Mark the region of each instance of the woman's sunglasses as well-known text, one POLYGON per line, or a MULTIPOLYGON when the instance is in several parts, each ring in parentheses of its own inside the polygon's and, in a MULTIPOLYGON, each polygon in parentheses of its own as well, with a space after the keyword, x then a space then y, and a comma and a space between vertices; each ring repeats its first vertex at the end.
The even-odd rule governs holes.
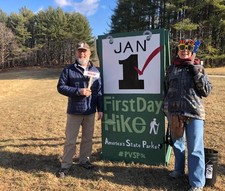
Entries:
POLYGON ((185 51, 183 50, 193 51, 194 47, 193 45, 189 45, 182 44, 178 45, 178 47, 179 51, 185 51))

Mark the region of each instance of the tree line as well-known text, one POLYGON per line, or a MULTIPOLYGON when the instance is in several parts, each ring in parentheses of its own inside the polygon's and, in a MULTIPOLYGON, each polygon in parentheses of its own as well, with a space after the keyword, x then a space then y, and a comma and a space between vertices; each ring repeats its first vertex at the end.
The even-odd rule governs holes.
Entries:
POLYGON ((0 69, 8 67, 22 66, 51 65, 64 65, 73 62, 75 45, 80 41, 83 40, 92 45, 94 42, 89 23, 86 17, 79 13, 75 12, 69 13, 65 12, 60 8, 55 9, 51 7, 44 11, 40 11, 36 14, 24 7, 19 10, 19 13, 11 13, 9 16, 0 9, 0 59, 0 69))
MULTIPOLYGON (((118 0, 115 8, 111 17, 110 29, 107 33, 114 33, 140 31, 163 28, 168 30, 170 35, 170 44, 172 51, 176 44, 180 38, 199 38, 202 42, 198 56, 205 61, 205 64, 209 66, 218 66, 225 65, 225 0, 156 0, 118 0)), ((65 12, 60 8, 55 9, 51 7, 46 10, 40 11, 36 14, 24 7, 17 13, 12 13, 8 15, 1 10, 0 11, 0 69, 7 67, 23 66, 48 65, 52 66, 59 65, 64 65, 73 62, 75 45, 79 40, 85 40, 94 47, 93 51, 93 55, 95 55, 94 49, 95 39, 92 35, 92 30, 86 17, 79 13, 75 12, 65 12)))
POLYGON ((152 29, 158 29, 163 28, 168 30, 170 34, 170 44, 172 51, 180 38, 193 38, 191 39, 199 38, 202 42, 198 55, 202 59, 204 60, 206 65, 215 66, 225 65, 225 0, 149 0, 118 0, 117 5, 111 18, 111 28, 110 33, 151 30, 152 29))

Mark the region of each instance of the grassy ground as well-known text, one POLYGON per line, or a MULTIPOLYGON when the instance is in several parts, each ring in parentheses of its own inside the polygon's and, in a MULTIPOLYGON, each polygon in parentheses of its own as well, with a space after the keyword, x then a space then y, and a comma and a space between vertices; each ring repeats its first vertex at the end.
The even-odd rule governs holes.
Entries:
POLYGON ((225 67, 219 67, 215 68, 206 68, 207 73, 210 75, 219 75, 224 76, 225 74, 225 67))
MULTIPOLYGON (((168 178, 169 171, 173 169, 174 157, 172 153, 169 166, 153 166, 142 164, 138 164, 118 162, 102 161, 99 156, 101 149, 101 123, 96 121, 92 160, 97 167, 95 170, 89 171, 74 165, 71 170, 68 177, 61 179, 56 178, 54 174, 60 166, 60 159, 63 148, 67 98, 57 93, 56 88, 57 80, 61 69, 25 69, 0 73, 0 107, 1 105, 0 115, 0 190, 9 191, 33 191, 38 190, 63 191, 74 190, 78 191, 97 190, 110 191, 119 190, 123 191, 127 190, 136 191, 158 190, 169 191, 181 191, 189 189, 187 177, 179 180, 172 180, 168 178)), ((211 76, 211 80, 214 86, 212 94, 205 100, 207 116, 205 126, 205 147, 216 149, 219 153, 219 159, 217 181, 214 188, 206 187, 206 191, 213 190, 222 191, 225 187, 225 162, 224 143, 225 131, 224 133, 225 120, 224 104, 225 102, 225 78, 211 76)), ((207 69, 207 73, 225 75, 225 68, 218 69, 207 69)))

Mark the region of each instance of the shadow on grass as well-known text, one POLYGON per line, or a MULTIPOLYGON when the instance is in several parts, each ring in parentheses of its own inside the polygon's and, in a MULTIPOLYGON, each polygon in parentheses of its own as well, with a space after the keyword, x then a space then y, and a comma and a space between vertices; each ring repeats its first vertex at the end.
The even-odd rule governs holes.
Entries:
MULTIPOLYGON (((79 166, 77 163, 72 166, 69 172, 68 177, 72 177, 80 179, 87 180, 91 181, 95 183, 101 181, 107 181, 116 184, 129 186, 136 187, 145 187, 149 189, 167 188, 169 190, 180 190, 177 188, 181 187, 184 188, 184 185, 188 186, 187 182, 185 178, 179 181, 169 180, 168 175, 168 170, 163 167, 161 168, 152 166, 140 165, 135 166, 129 164, 125 165, 118 162, 113 163, 108 161, 104 161, 100 159, 101 148, 97 152, 92 154, 91 158, 94 164, 95 164, 95 168, 91 170, 87 170, 79 166), (170 182, 168 185, 168 180, 170 182)), ((32 153, 28 153, 17 152, 6 151, 0 150, 0 167, 7 169, 9 168, 18 171, 22 171, 28 173, 43 172, 55 174, 60 167, 60 157, 58 154, 48 155, 44 155, 32 153)), ((46 147, 63 146, 63 141, 64 143, 63 137, 55 138, 32 138, 15 139, 11 139, 1 140, 0 142, 5 144, 0 148, 15 147, 20 148, 39 147, 46 147), (62 145, 54 143, 54 144, 50 141, 61 143, 62 145), (43 141, 48 143, 41 143, 37 141, 43 141), (21 144, 25 141, 28 143, 21 144)), ((95 136, 93 142, 95 144, 99 144, 99 136, 95 136)), ((80 144, 79 142, 76 144, 80 144)))
POLYGON ((54 172, 54 171, 58 166, 59 156, 57 155, 51 155, 45 156, 47 155, 29 154, 25 154, 18 152, 12 152, 4 151, 0 151, 0 158, 1 158, 0 162, 0 166, 3 168, 9 168, 26 172, 42 171, 49 172, 54 172))
POLYGON ((29 147, 46 147, 44 146, 50 147, 54 147, 59 146, 64 144, 62 143, 57 143, 53 144, 49 142, 52 141, 57 141, 64 140, 64 138, 63 137, 55 138, 37 138, 29 137, 31 138, 14 139, 6 139, 0 140, 0 143, 5 143, 2 145, 0 145, 0 150, 1 148, 12 147, 22 148, 29 147), (44 144, 46 143, 42 144, 38 143, 38 141, 44 141, 48 143, 44 144), (27 143, 20 143, 24 141, 27 143))
MULTIPOLYGON (((163 166, 158 167, 154 166, 150 166, 137 164, 138 165, 133 164, 117 162, 103 161, 100 156, 101 148, 96 152, 92 154, 91 159, 96 167, 92 170, 88 170, 81 167, 76 163, 71 168, 68 175, 69 178, 73 177, 79 179, 90 181, 94 184, 98 184, 102 181, 106 181, 116 185, 136 187, 144 187, 150 190, 153 189, 160 190, 187 190, 189 186, 188 185, 186 177, 179 180, 171 180, 168 176, 169 172, 167 168, 163 166)), ((1 146, 0 155, 0 167, 7 169, 11 169, 17 171, 21 171, 32 174, 38 172, 50 173, 54 175, 60 167, 60 155, 56 154, 52 154, 46 155, 32 153, 32 147, 38 147, 42 148, 48 147, 63 146, 64 141, 63 137, 55 138, 32 138, 12 139, 1 140, 0 143, 5 144, 1 146), (8 147, 12 147, 17 148, 15 152, 2 150, 8 147), (20 149, 26 149, 25 153, 20 149), (19 148, 22 152, 17 152, 19 148), (44 141, 44 145, 43 143, 37 141, 44 141), (24 141, 27 142, 24 145, 24 141)), ((93 144, 99 144, 98 137, 97 135, 93 140, 93 144)))
POLYGON ((225 164, 222 164, 218 163, 217 171, 218 175, 224 176, 225 174, 225 164))
MULTIPOLYGON (((95 168, 91 170, 87 170, 80 167, 77 163, 72 166, 69 172, 68 176, 69 178, 73 177, 79 179, 81 179, 93 182, 93 184, 99 184, 103 181, 105 181, 123 186, 128 186, 140 188, 146 188, 150 190, 174 190, 179 191, 188 190, 189 186, 187 176, 178 180, 171 179, 168 177, 169 171, 166 166, 158 166, 123 163, 119 162, 103 161, 100 156, 101 150, 102 149, 98 149, 95 153, 92 154, 91 158, 95 166, 95 168)), ((56 154, 45 155, 32 153, 26 153, 16 152, 6 151, 0 150, 0 167, 7 169, 12 169, 16 171, 22 171, 27 173, 44 172, 48 173, 55 174, 60 167, 60 156, 56 154)), ((19 147, 17 148, 27 147, 27 148, 36 146, 43 147, 48 147, 63 146, 64 139, 63 137, 53 138, 34 138, 30 138, 12 139, 1 140, 0 143, 6 144, 1 148, 12 147, 19 147), (17 141, 31 141, 32 144, 12 144, 13 142, 17 143, 17 141), (49 142, 45 144, 41 144, 37 141, 44 141, 49 142), (51 144, 51 141, 56 141, 60 144, 51 144)), ((225 165, 218 163, 218 175, 216 176, 224 175, 225 165)), ((98 144, 100 142, 96 140, 100 136, 96 136, 94 139, 94 144, 98 144)))
POLYGON ((50 138, 41 138, 31 137, 29 138, 25 138, 11 139, 6 139, 0 140, 0 142, 4 142, 17 141, 25 141, 29 140, 34 141, 55 141, 60 139, 64 139, 64 137, 50 138))
MULTIPOLYGON (((6 139, 0 140, 0 143, 5 143, 2 145, 0 145, 0 150, 1 148, 12 147, 22 148, 27 147, 54 147, 63 146, 64 144, 65 137, 51 138, 36 138, 30 137, 32 138, 13 139, 6 139), (37 141, 43 141, 48 143, 41 143, 41 144, 37 141), (57 141, 57 142, 57 143, 50 143, 50 141, 57 141), (27 143, 21 143, 19 142, 24 142, 22 141, 27 141, 27 143), (58 141, 60 141, 60 143, 59 144, 58 141)), ((101 143, 101 141, 97 141, 94 139, 98 139, 101 137, 99 136, 94 136, 93 139, 93 144, 97 144, 101 143)), ((76 145, 80 145, 80 141, 77 141, 76 145)), ((81 136, 77 137, 80 139, 81 139, 81 136)))
MULTIPOLYGON (((3 150, 3 149, 11 147, 12 148, 16 148, 16 151, 18 151, 18 149, 25 149, 32 152, 32 148, 33 149, 37 147, 41 149, 43 149, 46 147, 61 147, 63 148, 65 138, 63 137, 51 138, 41 138, 29 137, 31 138, 6 139, 0 140, 0 167, 7 168, 11 168, 16 170, 20 170, 25 172, 42 171, 46 172, 55 173, 60 167, 60 157, 62 157, 57 154, 55 155, 43 155, 32 153, 34 154, 29 154, 20 152, 12 152, 3 150)), ((97 140, 101 137, 99 136, 94 136, 93 139, 93 144, 98 144, 102 142, 97 140)), ((80 141, 77 141, 77 146, 80 145, 80 141)), ((95 157, 93 158, 99 157, 95 155, 95 157)))
MULTIPOLYGON (((108 181, 116 184, 150 188, 168 188, 168 190, 180 190, 178 189, 172 189, 182 187, 184 190, 184 185, 188 186, 186 178, 177 181, 168 179, 168 171, 166 168, 150 167, 143 167, 139 164, 137 167, 133 165, 123 166, 119 166, 118 163, 111 163, 107 167, 108 162, 99 160, 99 162, 96 157, 94 161, 95 168, 91 170, 84 169, 76 164, 72 166, 69 172, 68 176, 86 180, 99 181, 108 181), (167 182, 170 181, 170 183, 167 182)), ((9 168, 13 169, 17 171, 23 171, 28 173, 41 172, 39 171, 55 174, 58 169, 60 168, 59 155, 49 155, 27 154, 23 154, 19 152, 0 151, 0 166, 3 168, 9 168)), ((98 153, 94 153, 95 157, 99 154, 98 153)))
MULTIPOLYGON (((90 181, 94 184, 99 184, 103 181, 105 181, 123 186, 128 186, 140 188, 146 188, 150 190, 174 190, 179 191, 188 190, 189 186, 187 176, 178 180, 171 179, 168 177, 169 171, 166 166, 158 166, 123 163, 119 162, 103 161, 100 156, 101 150, 102 149, 98 149, 95 153, 92 154, 91 158, 95 166, 95 168, 91 170, 87 170, 80 167, 77 163, 72 166, 67 177, 71 178, 73 177, 79 179, 90 181)), ((32 153, 27 153, 7 151, 0 150, 0 167, 7 169, 12 169, 16 171, 22 171, 27 173, 44 172, 48 173, 55 174, 60 167, 60 156, 56 154, 45 155, 32 153)), ((63 146, 64 141, 64 137, 52 138, 32 138, 10 139, 1 140, 0 142, 5 144, 2 148, 12 147, 25 148, 33 147, 37 146, 42 147, 52 147, 63 146), (13 144, 21 141, 31 141, 31 144, 13 144), (45 144, 39 143, 38 141, 43 141, 48 143, 45 144), (59 143, 52 144, 51 141, 59 143)), ((221 164, 218 164, 218 176, 222 175, 225 170, 225 165, 221 164)), ((94 139, 94 144, 99 144, 100 142, 96 140, 100 136, 96 136, 94 139)))
POLYGON ((77 167, 79 166, 74 164, 68 175, 74 177, 81 179, 91 179, 98 182, 101 181, 105 181, 109 182, 123 186, 129 186, 132 188, 136 187, 138 191, 138 188, 146 188, 149 190, 174 190, 179 191, 188 190, 189 186, 188 184, 187 177, 184 177, 178 180, 172 179, 168 176, 169 172, 167 168, 165 167, 147 166, 143 166, 139 164, 136 166, 127 164, 127 166, 123 164, 122 166, 117 164, 116 162, 107 166, 107 161, 100 161, 105 165, 100 165, 97 163, 95 163, 95 167, 92 171, 77 167))

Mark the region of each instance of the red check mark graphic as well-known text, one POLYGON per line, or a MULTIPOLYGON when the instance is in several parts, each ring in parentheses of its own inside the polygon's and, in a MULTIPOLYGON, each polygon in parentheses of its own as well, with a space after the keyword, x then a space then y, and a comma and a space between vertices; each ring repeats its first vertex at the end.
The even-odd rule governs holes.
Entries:
POLYGON ((139 75, 143 75, 144 71, 149 64, 152 59, 159 53, 162 48, 162 46, 161 46, 157 48, 156 48, 149 56, 146 61, 142 69, 143 70, 140 70, 136 67, 133 68, 138 72, 139 75))

